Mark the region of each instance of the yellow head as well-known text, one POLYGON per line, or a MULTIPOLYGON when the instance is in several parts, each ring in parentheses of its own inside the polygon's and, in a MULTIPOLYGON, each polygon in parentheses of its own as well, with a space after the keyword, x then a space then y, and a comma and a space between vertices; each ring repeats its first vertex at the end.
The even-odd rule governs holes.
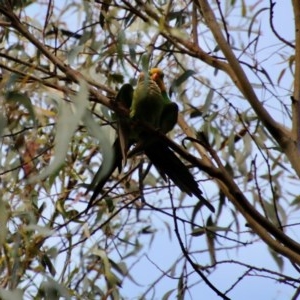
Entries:
POLYGON ((158 85, 161 91, 162 92, 166 91, 166 88, 163 81, 164 75, 163 71, 159 68, 152 68, 151 70, 150 68, 149 74, 150 78, 158 85))

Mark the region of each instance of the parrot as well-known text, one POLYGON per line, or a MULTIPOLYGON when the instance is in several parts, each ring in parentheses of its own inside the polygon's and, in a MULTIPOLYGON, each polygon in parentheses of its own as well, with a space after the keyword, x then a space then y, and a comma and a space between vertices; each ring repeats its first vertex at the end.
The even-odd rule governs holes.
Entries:
MULTIPOLYGON (((111 176, 114 171, 118 168, 118 171, 121 172, 123 162, 126 163, 127 153, 129 149, 136 141, 134 134, 130 137, 132 130, 129 121, 126 117, 117 118, 117 127, 118 135, 113 144, 112 149, 114 156, 113 162, 109 171, 105 174, 101 174, 102 168, 100 167, 88 188, 85 194, 92 190, 93 190, 93 194, 90 199, 87 207, 87 211, 91 207, 93 202, 102 190, 107 181, 111 176), (97 179, 101 176, 101 180, 97 179)), ((165 121, 159 126, 165 134, 173 129, 177 121, 178 107, 176 103, 171 102, 167 95, 165 86, 163 80, 164 74, 160 68, 152 68, 149 72, 149 78, 158 85, 161 91, 163 98, 159 96, 161 101, 165 104, 166 109, 164 110, 163 115, 166 115, 169 109, 173 115, 173 117, 169 119, 169 125, 164 125, 165 121), (167 108, 170 107, 175 106, 174 108, 167 108)), ((127 83, 122 86, 117 95, 115 101, 123 108, 129 111, 132 103, 133 93, 133 86, 127 83)), ((136 146, 136 152, 143 152, 143 150, 136 146)), ((168 120, 167 116, 164 120, 168 120)))
MULTIPOLYGON (((130 120, 118 119, 118 136, 114 143, 113 148, 115 159, 109 172, 102 178, 98 184, 94 183, 94 192, 90 200, 88 207, 90 207, 108 179, 116 168, 121 169, 122 165, 122 161, 126 159, 126 153, 133 144, 137 143, 136 147, 133 151, 135 154, 141 152, 145 153, 149 160, 156 168, 164 180, 168 177, 184 192, 191 196, 194 195, 214 213, 214 207, 202 196, 202 192, 199 188, 197 183, 188 169, 183 163, 168 146, 165 141, 161 140, 144 130, 142 126, 130 125, 130 120)), ((173 129, 177 122, 178 110, 177 104, 171 101, 168 96, 166 90, 163 80, 164 75, 160 68, 152 68, 148 74, 141 73, 138 79, 137 86, 134 91, 131 85, 127 84, 123 85, 115 99, 125 108, 130 110, 130 119, 133 121, 141 121, 166 134, 173 129)))
MULTIPOLYGON (((141 147, 146 155, 164 179, 168 176, 181 190, 190 196, 194 195, 213 212, 215 211, 213 206, 203 197, 202 193, 192 175, 184 164, 169 147, 166 142, 146 132, 143 128, 139 128, 136 133, 141 147)), ((175 116, 177 121, 178 108, 176 106, 177 113, 174 113, 174 106, 170 106, 171 102, 168 98, 167 94, 164 95, 159 86, 159 80, 157 84, 154 80, 156 77, 151 76, 151 69, 149 78, 142 73, 141 72, 137 86, 133 93, 132 104, 130 110, 130 115, 131 119, 144 122, 156 129, 162 124, 167 128, 173 128, 175 116), (169 118, 167 122, 162 118, 169 118), (171 112, 171 116, 167 115, 170 110, 171 112), (172 109, 166 108, 168 107, 172 107, 172 109)), ((153 72, 156 74, 160 72, 153 72)))

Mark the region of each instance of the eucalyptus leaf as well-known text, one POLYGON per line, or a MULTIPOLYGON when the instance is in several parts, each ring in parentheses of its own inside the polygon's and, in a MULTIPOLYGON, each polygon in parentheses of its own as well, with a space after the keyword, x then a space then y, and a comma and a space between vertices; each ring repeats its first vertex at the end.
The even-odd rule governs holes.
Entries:
POLYGON ((212 100, 213 100, 214 90, 212 89, 210 89, 205 100, 205 102, 202 108, 202 111, 203 115, 206 115, 208 112, 211 106, 212 100))
POLYGON ((33 177, 28 182, 33 182, 39 180, 43 180, 57 170, 64 162, 69 147, 69 143, 73 137, 74 133, 81 121, 81 120, 85 113, 88 105, 88 95, 89 97, 88 86, 84 80, 80 80, 79 85, 79 90, 77 94, 70 96, 71 100, 71 103, 62 102, 61 105, 56 128, 55 144, 54 149, 54 158, 51 162, 49 166, 44 169, 40 174, 33 177))
POLYGON ((98 141, 101 147, 102 155, 102 164, 95 176, 89 188, 91 191, 95 187, 98 182, 109 172, 110 168, 113 163, 114 156, 114 152, 112 150, 112 145, 110 137, 110 128, 105 127, 101 126, 94 120, 92 115, 90 111, 86 111, 84 116, 83 121, 90 135, 94 136, 98 141))
POLYGON ((175 290, 176 289, 172 289, 170 290, 164 294, 162 300, 167 300, 172 299, 174 298, 170 298, 171 294, 173 294, 175 290))
POLYGON ((0 114, 0 137, 2 137, 4 133, 4 129, 5 129, 7 124, 7 120, 5 116, 2 114, 0 114))
POLYGON ((120 284, 120 281, 114 273, 113 272, 112 274, 110 261, 105 251, 100 249, 94 249, 93 252, 93 254, 98 256, 101 258, 102 266, 103 264, 104 274, 107 280, 111 286, 118 285, 120 284))
POLYGON ((172 82, 169 92, 169 95, 172 96, 172 93, 177 90, 177 88, 187 80, 187 79, 195 74, 196 74, 196 72, 192 70, 187 70, 176 79, 172 82))

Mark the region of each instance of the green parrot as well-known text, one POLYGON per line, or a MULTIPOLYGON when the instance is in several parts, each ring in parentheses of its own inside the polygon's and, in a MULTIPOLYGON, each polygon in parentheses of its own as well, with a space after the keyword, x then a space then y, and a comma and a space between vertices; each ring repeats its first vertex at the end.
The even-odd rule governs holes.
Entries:
MULTIPOLYGON (((197 183, 188 169, 167 145, 166 142, 151 135, 141 128, 135 130, 139 141, 139 147, 143 148, 143 151, 159 172, 164 179, 168 176, 181 190, 191 196, 194 195, 214 213, 214 207, 202 196, 202 192, 199 188, 197 183)), ((134 90, 131 108, 130 111, 130 117, 134 120, 139 120, 148 124, 155 128, 159 128, 158 126, 163 125, 166 129, 173 128, 176 122, 174 123, 175 115, 177 121, 178 107, 174 108, 175 106, 170 106, 171 101, 169 99, 166 93, 164 97, 158 84, 152 79, 156 79, 150 71, 150 77, 148 77, 143 74, 140 75, 136 89, 134 90), (173 112, 177 109, 177 113, 173 112), (163 119, 167 117, 167 121, 163 119), (170 110, 170 115, 167 114, 170 110)))
MULTIPOLYGON (((87 209, 89 209, 96 198, 101 192, 108 179, 109 179, 117 167, 120 173, 123 166, 121 165, 126 163, 127 153, 130 147, 136 142, 138 137, 131 128, 130 121, 127 117, 117 117, 118 135, 113 145, 112 150, 114 154, 113 164, 107 173, 102 175, 102 168, 100 167, 88 188, 85 194, 93 190, 93 194, 89 202, 87 209)), ((153 85, 153 80, 161 90, 161 94, 164 98, 159 98, 164 104, 164 108, 162 115, 167 116, 167 111, 174 115, 170 118, 166 117, 162 123, 157 127, 161 128, 164 133, 171 131, 175 125, 177 121, 178 107, 176 103, 171 102, 167 95, 165 86, 163 81, 164 73, 158 68, 154 68, 149 71, 149 76, 153 85), (169 120, 169 124, 167 126, 165 120, 169 120)), ((115 100, 121 107, 129 111, 132 103, 133 93, 133 87, 129 84, 124 84, 119 91, 115 100)), ((134 149, 132 155, 143 152, 143 147, 136 146, 135 151, 134 149)))
MULTIPOLYGON (((140 127, 131 125, 128 119, 118 119, 118 137, 114 143, 113 148, 115 159, 109 172, 97 183, 93 181, 90 189, 95 189, 88 206, 89 208, 102 189, 104 185, 115 169, 122 167, 122 160, 126 158, 126 153, 133 144, 137 142, 137 146, 132 152, 137 153, 144 152, 165 180, 167 176, 184 192, 191 196, 194 194, 201 201, 212 211, 214 211, 213 206, 202 196, 202 192, 199 188, 197 183, 187 168, 168 146, 165 142, 152 136, 140 127)), ((160 129, 163 133, 167 133, 172 130, 177 121, 178 111, 178 106, 169 99, 166 90, 163 80, 163 73, 159 68, 150 69, 149 74, 140 74, 138 81, 137 86, 133 93, 132 85, 127 84, 122 86, 115 100, 120 103, 124 108, 130 109, 130 118, 133 120, 139 120, 155 128, 160 129)))

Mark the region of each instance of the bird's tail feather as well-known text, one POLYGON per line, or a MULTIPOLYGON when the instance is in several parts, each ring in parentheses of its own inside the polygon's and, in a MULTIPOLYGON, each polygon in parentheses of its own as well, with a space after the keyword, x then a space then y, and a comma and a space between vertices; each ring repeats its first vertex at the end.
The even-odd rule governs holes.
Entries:
POLYGON ((148 157, 161 174, 163 178, 167 175, 181 190, 191 196, 194 195, 200 200, 213 212, 215 211, 213 206, 203 197, 202 192, 199 188, 197 183, 188 169, 178 157, 169 148, 163 141, 153 143, 149 144, 145 148, 145 153, 148 157))
MULTIPOLYGON (((123 159, 122 155, 122 151, 119 140, 117 139, 116 139, 113 145, 113 146, 112 150, 114 155, 114 159, 112 165, 111 165, 109 170, 104 174, 103 175, 99 182, 92 182, 88 191, 93 190, 93 194, 90 199, 88 205, 89 209, 92 205, 97 196, 101 193, 103 188, 107 181, 115 170, 117 167, 121 172, 122 164, 122 159, 123 159)), ((101 166, 97 173, 101 172, 101 166)), ((96 174, 94 178, 98 178, 96 174)))

